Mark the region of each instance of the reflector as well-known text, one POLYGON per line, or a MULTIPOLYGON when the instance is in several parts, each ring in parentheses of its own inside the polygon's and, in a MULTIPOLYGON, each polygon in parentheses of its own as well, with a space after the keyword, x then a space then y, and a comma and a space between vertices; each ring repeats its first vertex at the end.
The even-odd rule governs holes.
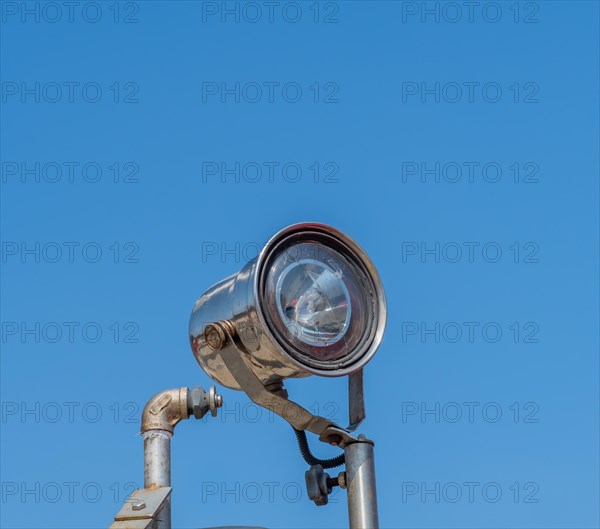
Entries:
POLYGON ((302 260, 287 266, 277 281, 276 296, 278 313, 291 335, 297 335, 300 340, 309 344, 323 347, 337 342, 342 339, 347 329, 351 314, 351 307, 348 291, 343 281, 336 271, 326 265, 313 260, 302 260))

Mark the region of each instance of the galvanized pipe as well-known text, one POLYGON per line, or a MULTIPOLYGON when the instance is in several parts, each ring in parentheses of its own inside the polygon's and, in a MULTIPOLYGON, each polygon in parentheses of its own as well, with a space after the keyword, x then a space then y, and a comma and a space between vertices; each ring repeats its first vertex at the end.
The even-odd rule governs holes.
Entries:
POLYGON ((222 397, 216 393, 215 387, 211 387, 209 392, 205 392, 202 388, 196 387, 191 390, 184 387, 159 392, 148 401, 142 412, 141 431, 144 441, 144 489, 135 490, 115 518, 112 529, 127 529, 135 526, 156 529, 171 529, 171 439, 176 425, 182 420, 187 419, 192 415, 198 420, 209 412, 216 417, 218 407, 222 407, 222 397), (149 498, 150 505, 145 504, 144 498, 149 498))
POLYGON ((348 497, 349 529, 379 529, 374 459, 374 444, 361 435, 358 441, 345 446, 346 482, 348 497))
MULTIPOLYGON (((171 440, 172 434, 164 430, 150 430, 143 432, 144 442, 144 488, 170 487, 171 483, 171 440)), ((161 510, 156 514, 155 524, 156 529, 171 529, 171 497, 169 495, 164 502, 161 510)))
MULTIPOLYGON (((144 439, 144 488, 171 487, 171 438, 175 427, 180 421, 189 417, 188 395, 189 389, 183 388, 167 390, 159 393, 152 397, 145 406, 142 416, 141 432, 144 439)), ((170 496, 164 501, 163 506, 156 516, 155 521, 155 529, 171 529, 171 500, 170 496)))
POLYGON ((182 388, 166 390, 156 394, 147 403, 142 414, 141 432, 144 438, 144 479, 146 488, 167 487, 171 485, 170 460, 170 445, 175 426, 182 420, 187 419, 190 414, 188 403, 188 388, 182 388))
POLYGON ((144 441, 144 488, 168 487, 171 486, 171 449, 170 447, 172 434, 164 430, 149 430, 143 433, 144 441))

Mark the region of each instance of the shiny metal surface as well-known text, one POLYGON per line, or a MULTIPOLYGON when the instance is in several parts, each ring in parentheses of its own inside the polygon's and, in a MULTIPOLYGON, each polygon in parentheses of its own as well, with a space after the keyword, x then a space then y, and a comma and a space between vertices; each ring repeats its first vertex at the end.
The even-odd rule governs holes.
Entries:
MULTIPOLYGON (((241 271, 224 279, 207 290, 196 302, 190 319, 189 336, 191 347, 200 366, 216 381, 232 389, 241 389, 222 359, 220 350, 215 350, 210 346, 204 333, 206 326, 222 320, 232 322, 237 335, 250 355, 251 368, 263 384, 268 385, 286 378, 304 377, 313 374, 324 376, 344 376, 361 369, 375 353, 382 340, 386 321, 386 304, 384 291, 377 271, 365 252, 349 237, 332 227, 315 223, 302 223, 290 226, 278 232, 268 241, 257 257, 245 265, 241 271), (338 251, 360 266, 362 271, 369 277, 375 291, 373 295, 374 303, 371 308, 373 315, 373 326, 351 359, 319 365, 311 365, 300 361, 290 355, 274 335, 265 317, 260 292, 265 267, 276 248, 290 240, 320 242, 325 245, 335 244, 338 251)), ((230 342, 225 347, 235 347, 230 342)))
POLYGON ((348 496, 349 529, 379 529, 374 460, 374 448, 372 443, 360 436, 361 441, 350 444, 345 447, 346 470, 346 484, 348 496))

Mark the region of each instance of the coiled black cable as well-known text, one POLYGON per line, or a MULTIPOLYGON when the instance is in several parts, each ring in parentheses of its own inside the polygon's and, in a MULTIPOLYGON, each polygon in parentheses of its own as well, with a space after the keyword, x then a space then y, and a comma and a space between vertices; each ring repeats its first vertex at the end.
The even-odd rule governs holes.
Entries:
POLYGON ((311 466, 320 465, 325 469, 335 468, 344 464, 345 462, 345 455, 344 453, 334 458, 323 460, 316 458, 311 452, 308 443, 306 432, 292 427, 295 432, 301 455, 307 464, 311 466))

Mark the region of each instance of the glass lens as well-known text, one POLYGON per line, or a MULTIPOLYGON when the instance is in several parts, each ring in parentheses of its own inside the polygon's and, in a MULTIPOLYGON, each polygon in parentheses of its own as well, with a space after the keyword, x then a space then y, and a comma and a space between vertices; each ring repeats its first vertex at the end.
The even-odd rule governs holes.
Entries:
MULTIPOLYGON (((336 250, 318 242, 297 242, 281 249, 267 262, 263 294, 265 312, 269 325, 282 342, 286 344, 284 348, 293 356, 304 362, 326 362, 342 360, 353 352, 363 337, 373 317, 373 291, 367 287, 367 277, 336 250)), ((325 367, 334 368, 334 363, 325 367)))
POLYGON ((289 332, 309 344, 323 346, 333 344, 342 338, 349 324, 351 315, 351 307, 349 293, 339 274, 331 266, 312 259, 304 259, 287 265, 279 278, 276 289, 276 298, 279 315, 289 332))

